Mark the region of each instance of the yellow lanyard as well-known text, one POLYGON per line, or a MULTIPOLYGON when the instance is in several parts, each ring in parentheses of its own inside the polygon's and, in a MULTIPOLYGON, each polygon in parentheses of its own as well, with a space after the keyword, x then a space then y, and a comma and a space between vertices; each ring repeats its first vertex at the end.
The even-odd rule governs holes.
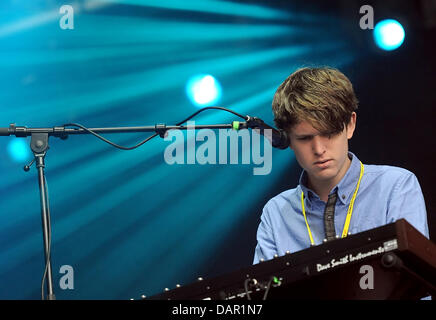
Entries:
MULTIPOLYGON (((350 223, 353 209, 354 203, 360 184, 364 171, 364 167, 361 161, 360 163, 361 169, 359 179, 348 209, 346 219, 343 230, 342 234, 342 238, 346 237, 347 236, 350 223)), ((306 216, 304 202, 304 192, 301 193, 301 198, 302 210, 305 221, 310 239, 311 243, 311 245, 314 245, 314 241, 312 235, 306 216)))

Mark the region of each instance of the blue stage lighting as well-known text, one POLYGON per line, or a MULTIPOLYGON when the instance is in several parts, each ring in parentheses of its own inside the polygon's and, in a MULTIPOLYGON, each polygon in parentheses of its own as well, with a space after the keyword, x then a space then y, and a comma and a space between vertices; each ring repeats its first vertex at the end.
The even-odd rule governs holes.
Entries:
POLYGON ((191 78, 188 82, 186 87, 186 91, 189 98, 195 105, 203 107, 212 105, 216 103, 220 99, 221 95, 221 86, 217 80, 213 76, 209 75, 198 75, 191 78))
POLYGON ((28 160, 30 157, 31 152, 30 151, 30 146, 25 142, 28 140, 22 139, 13 139, 8 145, 7 149, 10 157, 13 161, 18 162, 22 162, 28 160))
POLYGON ((389 51, 394 50, 401 46, 404 41, 405 36, 405 32, 403 27, 398 21, 391 19, 387 19, 381 21, 377 23, 374 29, 374 39, 378 47, 384 50, 389 51))

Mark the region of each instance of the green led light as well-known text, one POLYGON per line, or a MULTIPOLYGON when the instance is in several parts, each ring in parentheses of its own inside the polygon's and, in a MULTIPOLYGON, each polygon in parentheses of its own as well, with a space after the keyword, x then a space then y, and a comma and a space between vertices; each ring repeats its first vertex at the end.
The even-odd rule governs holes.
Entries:
POLYGON ((239 130, 239 128, 240 122, 238 121, 233 121, 232 124, 233 130, 239 130))

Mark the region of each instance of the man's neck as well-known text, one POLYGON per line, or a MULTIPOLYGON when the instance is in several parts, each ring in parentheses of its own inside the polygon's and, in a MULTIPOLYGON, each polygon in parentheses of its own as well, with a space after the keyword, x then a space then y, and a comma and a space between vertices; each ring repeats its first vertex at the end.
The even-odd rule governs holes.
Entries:
POLYGON ((314 191, 318 195, 322 201, 327 202, 329 194, 334 187, 339 183, 346 173, 351 165, 351 161, 347 155, 345 162, 343 166, 336 176, 331 179, 327 180, 317 180, 312 177, 308 176, 308 187, 314 191))

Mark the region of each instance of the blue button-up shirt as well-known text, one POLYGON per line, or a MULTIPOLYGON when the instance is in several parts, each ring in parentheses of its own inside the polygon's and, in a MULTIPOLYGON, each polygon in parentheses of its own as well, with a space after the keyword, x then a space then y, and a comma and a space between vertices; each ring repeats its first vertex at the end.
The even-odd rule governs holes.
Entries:
MULTIPOLYGON (((428 238, 429 234, 425 204, 421 189, 416 177, 412 172, 398 167, 377 165, 364 165, 364 172, 354 204, 349 233, 356 233, 371 229, 394 222, 400 218, 404 218, 419 231, 428 238)), ((307 187, 307 174, 303 169, 298 187, 283 192, 271 199, 264 207, 257 233, 257 245, 255 249, 254 263, 258 263, 260 259, 268 260, 277 255, 284 255, 286 251, 295 252, 310 247, 310 239, 302 211, 301 202, 301 194, 304 190, 305 198, 305 208, 307 219, 315 244, 321 244, 325 238, 324 221, 324 211, 326 203, 312 190, 307 187)), ((351 165, 342 179, 330 192, 338 191, 338 200, 336 201, 334 221, 336 234, 341 237, 348 208, 360 175, 360 160, 351 151, 348 156, 352 157, 351 165)))

